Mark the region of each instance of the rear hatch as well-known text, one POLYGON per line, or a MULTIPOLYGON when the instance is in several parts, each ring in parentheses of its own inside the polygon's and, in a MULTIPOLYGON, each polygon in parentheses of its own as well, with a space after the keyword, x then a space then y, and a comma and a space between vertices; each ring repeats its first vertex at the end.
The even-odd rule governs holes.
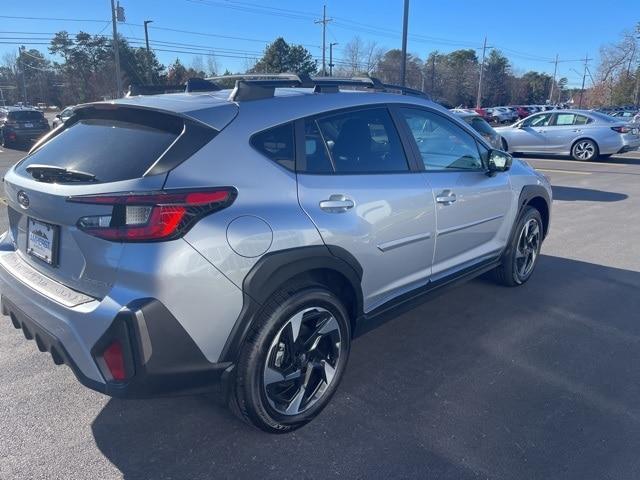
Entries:
POLYGON ((167 173, 211 140, 218 131, 179 115, 124 105, 99 104, 79 108, 61 131, 55 131, 43 145, 39 145, 5 175, 5 189, 11 233, 22 258, 40 272, 73 289, 98 298, 105 297, 113 283, 124 244, 88 234, 81 227, 86 218, 109 222, 115 207, 111 205, 70 201, 70 197, 128 192, 156 192, 162 190, 167 173))
POLYGON ((8 112, 8 123, 16 130, 27 133, 28 132, 40 132, 49 128, 48 123, 44 116, 41 112, 30 110, 19 110, 15 111, 8 112))

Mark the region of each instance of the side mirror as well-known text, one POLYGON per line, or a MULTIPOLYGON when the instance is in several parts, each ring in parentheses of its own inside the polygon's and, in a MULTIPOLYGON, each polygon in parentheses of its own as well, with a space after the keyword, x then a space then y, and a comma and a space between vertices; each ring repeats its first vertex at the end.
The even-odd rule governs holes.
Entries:
POLYGON ((56 118, 60 119, 61 118, 61 114, 59 113, 55 115, 55 119, 56 118))
POLYGON ((496 173, 508 171, 511 167, 512 163, 512 157, 510 154, 500 150, 493 149, 489 151, 488 162, 488 171, 487 173, 491 176, 496 174, 496 173))

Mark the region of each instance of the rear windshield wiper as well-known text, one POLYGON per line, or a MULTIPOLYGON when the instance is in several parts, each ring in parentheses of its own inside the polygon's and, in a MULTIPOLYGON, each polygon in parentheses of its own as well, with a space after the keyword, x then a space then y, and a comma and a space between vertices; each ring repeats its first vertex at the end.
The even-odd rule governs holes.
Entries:
POLYGON ((97 181, 96 176, 93 174, 76 170, 50 165, 34 164, 26 167, 26 171, 35 179, 39 181, 48 182, 93 182, 97 181))

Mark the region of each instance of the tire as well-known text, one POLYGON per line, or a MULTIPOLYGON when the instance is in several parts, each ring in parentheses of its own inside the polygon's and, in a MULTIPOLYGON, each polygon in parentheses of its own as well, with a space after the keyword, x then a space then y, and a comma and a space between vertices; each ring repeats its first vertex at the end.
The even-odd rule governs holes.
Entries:
POLYGON ((2 131, 0 131, 0 146, 5 147, 3 148, 8 148, 12 146, 12 144, 9 140, 5 139, 4 135, 2 131))
POLYGON ((528 281, 533 273, 538 260, 543 237, 543 226, 541 216, 538 210, 528 205, 523 211, 518 220, 513 235, 505 252, 503 255, 501 265, 494 270, 494 276, 498 283, 510 287, 522 285, 528 281), (528 236, 532 241, 524 241, 525 230, 528 226, 529 231, 528 236))
POLYGON ((301 427, 317 416, 328 403, 335 392, 343 375, 349 355, 351 334, 348 313, 341 301, 331 292, 322 286, 311 284, 300 284, 286 287, 272 295, 263 308, 249 332, 241 350, 229 402, 232 411, 246 422, 269 433, 285 433, 301 427))
POLYGON ((593 140, 587 139, 580 139, 574 143, 571 149, 571 155, 573 159, 580 161, 590 161, 598 159, 599 153, 599 149, 597 144, 593 140))

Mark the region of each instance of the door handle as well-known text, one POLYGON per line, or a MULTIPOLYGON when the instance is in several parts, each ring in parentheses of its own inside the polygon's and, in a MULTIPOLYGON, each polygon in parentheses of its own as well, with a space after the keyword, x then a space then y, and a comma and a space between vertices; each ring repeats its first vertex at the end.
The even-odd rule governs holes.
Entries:
POLYGON ((450 190, 444 190, 444 191, 437 195, 436 198, 436 202, 439 203, 446 205, 450 205, 454 203, 456 201, 456 197, 455 193, 450 190))
POLYGON ((577 133, 582 132, 582 129, 574 129, 573 132, 577 133))
POLYGON ((324 200, 320 201, 319 205, 321 209, 327 212, 332 213, 340 213, 345 212, 355 206, 355 203, 349 198, 344 195, 340 194, 332 194, 328 200, 324 200))

